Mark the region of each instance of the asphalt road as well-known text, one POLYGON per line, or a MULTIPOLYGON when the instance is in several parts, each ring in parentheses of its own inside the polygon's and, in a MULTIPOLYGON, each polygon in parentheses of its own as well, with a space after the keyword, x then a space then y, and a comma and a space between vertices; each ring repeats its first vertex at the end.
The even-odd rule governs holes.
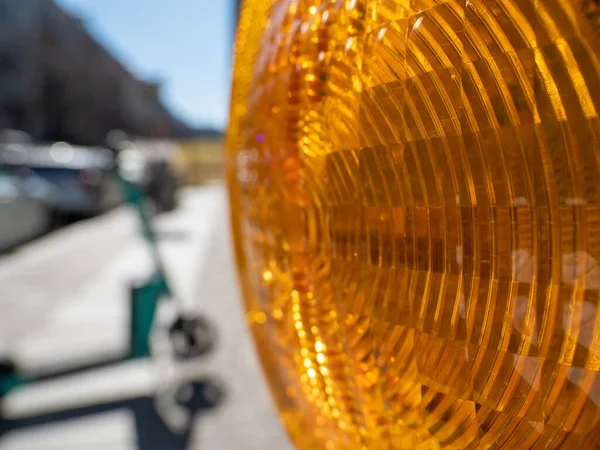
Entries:
MULTIPOLYGON (((52 366, 66 366, 117 355, 125 349, 127 340, 127 285, 151 272, 151 266, 146 247, 139 236, 135 217, 125 206, 101 217, 71 225, 26 246, 0 260, 0 300, 2 307, 0 318, 0 349, 9 350, 20 365, 27 370, 39 370, 52 366)), ((230 247, 225 193, 221 185, 184 191, 179 210, 158 218, 156 224, 167 269, 179 297, 187 309, 202 313, 216 323, 219 335, 218 348, 207 358, 175 369, 189 378, 210 378, 217 381, 225 393, 221 406, 197 416, 190 441, 190 449, 217 450, 240 449, 285 450, 291 447, 279 422, 261 373, 250 336, 244 323, 230 247)), ((62 381, 55 381, 13 392, 0 403, 3 414, 12 418, 55 411, 66 406, 76 407, 96 402, 104 403, 148 395, 164 382, 165 376, 152 362, 122 364, 116 367, 62 381)), ((137 440, 134 416, 128 409, 119 409, 12 432, 0 437, 0 450, 135 449, 137 440)))

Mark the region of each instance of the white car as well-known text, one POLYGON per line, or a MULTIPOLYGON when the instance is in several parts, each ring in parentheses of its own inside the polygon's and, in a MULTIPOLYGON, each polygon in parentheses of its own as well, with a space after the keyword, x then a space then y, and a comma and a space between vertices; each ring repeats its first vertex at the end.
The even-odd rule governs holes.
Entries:
POLYGON ((23 169, 52 185, 57 193, 52 200, 54 212, 59 216, 90 217, 104 212, 120 203, 122 199, 121 187, 114 168, 115 160, 111 152, 103 148, 76 147, 65 143, 56 143, 52 145, 7 145, 0 153, 0 165, 3 160, 6 165, 16 170, 23 169))
POLYGON ((39 178, 21 177, 13 173, 0 170, 0 252, 5 252, 26 241, 42 234, 48 230, 51 224, 52 216, 51 206, 48 201, 52 193, 52 187, 39 178))

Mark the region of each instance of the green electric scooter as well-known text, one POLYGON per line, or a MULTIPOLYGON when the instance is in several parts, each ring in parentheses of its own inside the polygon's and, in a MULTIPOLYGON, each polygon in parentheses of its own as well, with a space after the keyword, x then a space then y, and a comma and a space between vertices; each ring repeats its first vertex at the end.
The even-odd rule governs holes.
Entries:
POLYGON ((137 211, 143 235, 150 249, 155 268, 153 273, 146 281, 130 286, 130 331, 129 350, 121 357, 68 369, 31 374, 21 371, 15 363, 9 359, 0 360, 0 399, 15 389, 36 384, 42 381, 85 372, 118 364, 126 361, 153 357, 152 336, 158 327, 163 336, 168 336, 171 352, 175 359, 184 360, 200 357, 207 354, 213 349, 217 334, 211 323, 204 317, 187 315, 177 300, 169 283, 158 248, 157 237, 152 227, 147 198, 139 185, 123 176, 116 162, 114 170, 121 184, 125 201, 137 211), (173 318, 166 324, 156 320, 159 306, 167 303, 175 313, 173 318))

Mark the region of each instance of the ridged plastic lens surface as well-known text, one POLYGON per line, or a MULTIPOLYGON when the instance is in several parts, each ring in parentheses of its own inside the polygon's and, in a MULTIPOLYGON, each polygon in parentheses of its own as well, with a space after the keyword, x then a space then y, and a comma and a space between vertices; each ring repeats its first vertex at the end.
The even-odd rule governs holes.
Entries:
POLYGON ((233 225, 237 257, 248 314, 263 366, 282 417, 298 449, 469 449, 596 448, 600 437, 600 325, 598 309, 600 282, 600 44, 596 33, 600 15, 596 1, 578 0, 247 0, 242 14, 237 42, 228 157, 233 225))

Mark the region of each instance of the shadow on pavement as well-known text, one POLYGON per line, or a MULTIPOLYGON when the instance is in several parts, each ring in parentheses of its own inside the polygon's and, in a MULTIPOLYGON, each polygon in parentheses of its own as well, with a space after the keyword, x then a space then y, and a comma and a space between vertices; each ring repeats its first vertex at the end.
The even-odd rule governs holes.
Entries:
POLYGON ((170 407, 160 406, 161 402, 154 398, 148 396, 62 411, 20 419, 0 419, 0 438, 10 432, 87 417, 124 409, 131 411, 135 418, 136 433, 139 450, 187 450, 195 418, 201 413, 215 409, 220 405, 225 395, 224 388, 214 379, 206 379, 199 381, 191 382, 181 387, 174 396, 174 402, 170 407), (167 426, 166 422, 177 419, 184 410, 190 415, 184 427, 167 426))

